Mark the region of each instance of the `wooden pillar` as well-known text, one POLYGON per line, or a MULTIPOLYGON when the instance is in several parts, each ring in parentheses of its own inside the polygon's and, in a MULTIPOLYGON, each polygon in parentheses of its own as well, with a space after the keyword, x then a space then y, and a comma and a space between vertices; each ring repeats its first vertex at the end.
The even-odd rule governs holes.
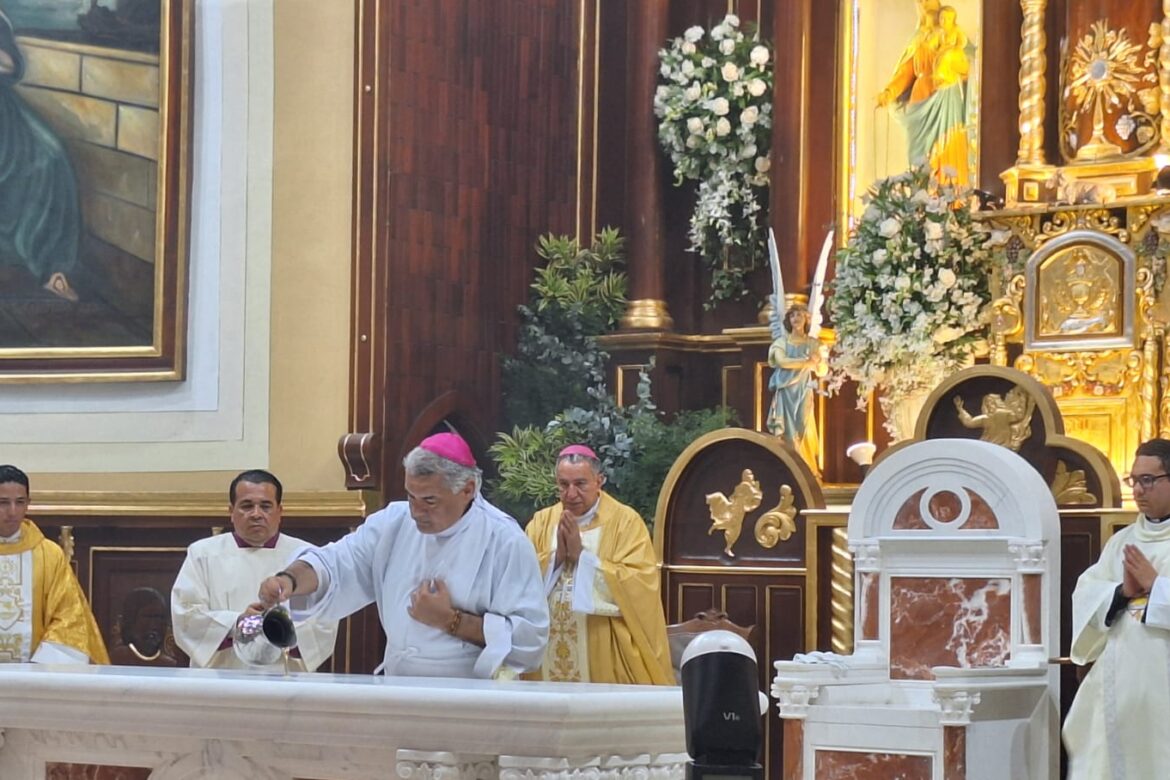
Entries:
POLYGON ((665 287, 664 219, 661 174, 662 157, 657 144, 657 121, 652 108, 658 73, 658 50, 666 43, 669 0, 637 0, 628 6, 628 119, 626 145, 629 204, 628 227, 629 241, 628 264, 630 281, 629 304, 620 324, 623 330, 671 331, 674 322, 667 309, 665 287))
POLYGON ((806 251, 809 167, 808 145, 810 88, 809 57, 812 40, 812 0, 786 0, 775 5, 772 34, 775 54, 772 133, 770 214, 776 238, 786 290, 801 293, 812 280, 806 251))

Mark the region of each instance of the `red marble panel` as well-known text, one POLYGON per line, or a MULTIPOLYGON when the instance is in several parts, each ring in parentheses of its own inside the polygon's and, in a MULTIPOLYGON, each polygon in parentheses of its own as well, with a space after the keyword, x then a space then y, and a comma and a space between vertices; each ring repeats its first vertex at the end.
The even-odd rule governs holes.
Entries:
POLYGON ((817 750, 815 754, 815 777, 836 780, 890 780, 894 778, 901 780, 932 780, 933 764, 931 756, 888 753, 817 750))
POLYGON ((948 666, 967 668, 1004 666, 1010 655, 1011 599, 1011 581, 1006 578, 934 578, 896 577, 891 579, 890 655, 891 659, 891 677, 897 679, 932 679, 931 667, 948 666))
POLYGON ((45 780, 147 780, 152 772, 151 768, 69 763, 49 762, 45 764, 45 780))
POLYGON ((874 640, 878 639, 879 623, 879 608, 880 578, 877 573, 866 572, 860 575, 861 597, 859 601, 860 614, 861 640, 874 640))
POLYGON ((1042 644, 1042 590, 1043 576, 1038 574, 1023 575, 1023 617, 1022 632, 1023 642, 1027 644, 1042 644))
POLYGON ((783 724, 783 780, 803 780, 803 729, 804 719, 784 719, 783 724))
MULTIPOLYGON (((970 501, 970 514, 964 523, 957 527, 961 530, 982 530, 1000 528, 994 512, 985 500, 977 493, 969 489, 965 489, 970 501)), ((899 530, 931 530, 920 512, 920 501, 929 488, 923 488, 907 499, 899 509, 895 517, 893 528, 899 530)), ((950 523, 959 517, 962 505, 959 496, 950 491, 941 490, 932 495, 928 501, 928 510, 935 521, 939 523, 950 523)))
POLYGON ((944 746, 943 773, 943 780, 966 780, 966 726, 945 726, 943 737, 944 746))

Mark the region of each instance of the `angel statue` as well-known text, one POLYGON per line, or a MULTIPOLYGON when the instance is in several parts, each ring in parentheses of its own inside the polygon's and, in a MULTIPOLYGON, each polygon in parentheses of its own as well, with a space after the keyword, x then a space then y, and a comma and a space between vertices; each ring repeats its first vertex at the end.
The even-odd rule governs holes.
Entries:
POLYGON ((815 473, 819 474, 818 462, 820 443, 815 416, 815 385, 827 372, 827 361, 818 338, 820 328, 824 275, 833 234, 831 230, 823 247, 814 278, 810 306, 805 304, 803 295, 785 295, 774 236, 769 233, 769 245, 774 286, 772 315, 770 320, 772 341, 768 355, 768 364, 774 369, 768 385, 772 398, 767 418, 768 430, 792 446, 802 457, 815 473))
POLYGON ((1016 386, 1003 396, 989 393, 983 397, 981 404, 981 415, 973 416, 965 409, 963 399, 957 395, 954 400, 959 420, 965 427, 982 429, 981 440, 1000 445, 1017 452, 1023 443, 1031 434, 1030 423, 1036 403, 1023 387, 1016 386))
POLYGON ((730 499, 720 491, 706 495, 706 501, 709 507, 712 524, 706 533, 711 536, 716 530, 724 532, 725 552, 729 557, 736 557, 732 549, 741 534, 744 517, 747 513, 759 507, 763 497, 761 488, 751 469, 743 469, 741 477, 741 481, 734 489, 730 499))

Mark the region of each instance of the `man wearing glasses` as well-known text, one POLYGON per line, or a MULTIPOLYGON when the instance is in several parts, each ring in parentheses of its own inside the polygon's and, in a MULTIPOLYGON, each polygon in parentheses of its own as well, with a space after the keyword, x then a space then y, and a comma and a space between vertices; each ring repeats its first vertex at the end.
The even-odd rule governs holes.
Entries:
POLYGON ((1164 777, 1170 762, 1170 742, 1163 734, 1170 719, 1170 439, 1153 439, 1139 446, 1127 481, 1140 513, 1133 524, 1116 533, 1105 546, 1097 563, 1081 574, 1073 595, 1072 660, 1079 664, 1094 663, 1078 691, 1064 725, 1063 737, 1070 756, 1068 780, 1164 777))

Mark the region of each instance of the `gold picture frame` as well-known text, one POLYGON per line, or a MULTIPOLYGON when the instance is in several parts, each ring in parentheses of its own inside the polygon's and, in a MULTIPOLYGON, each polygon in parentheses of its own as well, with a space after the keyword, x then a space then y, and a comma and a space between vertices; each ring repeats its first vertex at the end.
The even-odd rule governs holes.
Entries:
POLYGON ((838 235, 843 243, 863 211, 862 197, 876 180, 908 170, 915 149, 926 150, 920 156, 968 186, 978 186, 979 122, 982 64, 983 0, 847 0, 842 6, 838 36, 839 65, 837 106, 838 148, 838 235))
POLYGON ((184 379, 189 241, 194 0, 165 0, 119 3, 115 11, 95 3, 83 14, 52 0, 6 0, 0 13, 0 110, 9 129, 0 134, 0 160, 6 144, 20 145, 42 164, 0 173, 0 213, 17 214, 15 226, 0 219, 0 383, 170 381, 184 379))

